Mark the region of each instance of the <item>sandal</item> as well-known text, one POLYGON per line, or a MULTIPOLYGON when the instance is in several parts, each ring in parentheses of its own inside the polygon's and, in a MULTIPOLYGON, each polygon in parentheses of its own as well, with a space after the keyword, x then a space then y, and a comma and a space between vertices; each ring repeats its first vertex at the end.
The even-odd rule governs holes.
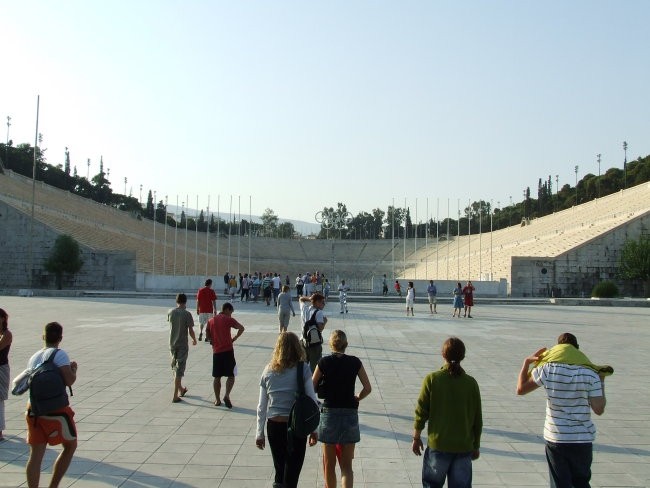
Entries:
POLYGON ((232 409, 233 406, 229 398, 225 397, 224 399, 224 403, 225 405, 228 409, 232 409))
POLYGON ((184 397, 188 390, 188 388, 186 387, 182 389, 180 396, 183 397, 184 397))
POLYGON ((172 400, 172 403, 178 403, 182 401, 182 399, 180 398, 176 398, 172 400))
POLYGON ((221 405, 221 401, 215 401, 214 404, 214 406, 219 406, 221 405))

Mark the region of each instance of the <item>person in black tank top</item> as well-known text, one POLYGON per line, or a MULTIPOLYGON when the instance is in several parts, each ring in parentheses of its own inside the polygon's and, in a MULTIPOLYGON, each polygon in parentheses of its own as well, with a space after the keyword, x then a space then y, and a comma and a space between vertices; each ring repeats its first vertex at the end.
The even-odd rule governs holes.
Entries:
POLYGON ((12 334, 8 327, 8 313, 4 310, 0 308, 0 442, 3 438, 2 431, 6 429, 5 420, 5 406, 4 402, 8 399, 8 395, 10 380, 10 370, 8 361, 8 357, 12 340, 12 334))
POLYGON ((337 452, 341 475, 341 487, 351 488, 353 484, 352 461, 354 457, 355 444, 360 441, 358 414, 359 402, 371 393, 371 385, 360 358, 344 354, 348 344, 346 334, 340 330, 333 330, 329 342, 332 354, 321 359, 314 372, 313 379, 314 387, 323 401, 323 405, 317 439, 323 444, 323 461, 326 486, 336 486, 336 472, 337 452), (355 385, 358 377, 363 387, 359 393, 355 395, 355 385))

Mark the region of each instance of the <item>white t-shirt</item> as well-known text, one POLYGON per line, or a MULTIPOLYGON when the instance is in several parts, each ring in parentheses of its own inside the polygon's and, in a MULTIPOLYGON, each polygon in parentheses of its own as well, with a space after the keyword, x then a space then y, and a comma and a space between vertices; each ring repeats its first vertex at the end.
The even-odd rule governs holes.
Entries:
POLYGON ((279 289, 281 284, 281 278, 278 276, 276 276, 272 278, 272 285, 274 289, 279 289))
MULTIPOLYGON (((56 348, 50 347, 41 350, 35 353, 30 359, 28 363, 28 368, 36 368, 46 360, 47 360, 56 348)), ((53 361, 55 366, 60 367, 70 365, 70 360, 68 354, 63 350, 59 349, 55 356, 53 361)))

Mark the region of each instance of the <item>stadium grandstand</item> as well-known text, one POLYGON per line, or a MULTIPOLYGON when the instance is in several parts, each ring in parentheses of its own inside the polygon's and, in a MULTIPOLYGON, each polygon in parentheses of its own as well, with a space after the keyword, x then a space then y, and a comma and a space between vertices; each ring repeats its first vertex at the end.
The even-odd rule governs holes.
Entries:
POLYGON ((625 239, 647 233, 650 215, 650 184, 646 183, 560 212, 496 231, 469 236, 448 236, 444 239, 392 240, 284 239, 242 236, 217 236, 163 225, 67 192, 6 170, 0 176, 0 261, 5 271, 0 278, 0 288, 53 287, 54 279, 44 270, 43 263, 50 253, 57 235, 69 234, 80 243, 84 264, 82 270, 65 283, 70 288, 141 290, 177 288, 181 278, 199 284, 205 276, 217 277, 225 273, 276 272, 293 280, 298 273, 320 270, 333 282, 342 276, 358 290, 376 289, 376 278, 384 274, 392 278, 413 279, 497 281, 505 278, 513 296, 554 296, 580 295, 600 280, 613 278, 620 248, 625 239))

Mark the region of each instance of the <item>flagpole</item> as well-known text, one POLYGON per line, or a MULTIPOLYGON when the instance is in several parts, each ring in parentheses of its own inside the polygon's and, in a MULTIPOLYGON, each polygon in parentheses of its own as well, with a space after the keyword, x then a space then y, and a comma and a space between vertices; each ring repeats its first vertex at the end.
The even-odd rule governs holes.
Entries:
POLYGON ((394 227, 395 223, 395 200, 393 196, 392 203, 392 214, 391 212, 392 223, 391 227, 392 233, 391 254, 392 262, 392 279, 395 280, 395 260, 394 256, 395 240, 395 231, 394 227))
POLYGON ((206 223, 207 221, 206 230, 206 256, 205 273, 206 279, 208 276, 209 251, 210 222, 211 218, 209 208, 210 210, 210 195, 208 195, 208 201, 206 211, 206 223))
MULTIPOLYGON (((195 214, 195 264, 194 275, 197 276, 198 274, 198 214, 195 214)), ((199 197, 197 193, 196 199, 196 203, 195 212, 199 213, 199 197)))
POLYGON ((165 198, 165 202, 164 225, 164 237, 163 256, 162 275, 166 275, 166 256, 167 234, 167 213, 168 197, 166 194, 165 198))
POLYGON ((178 213, 177 215, 178 207, 178 193, 177 196, 176 201, 175 216, 174 220, 175 222, 175 226, 174 247, 174 261, 173 276, 176 276, 177 254, 177 248, 178 226, 178 213))
POLYGON ((414 279, 417 279, 417 242, 418 220, 418 201, 416 196, 415 203, 415 220, 414 243, 414 256, 415 260, 414 273, 414 279))
POLYGON ((468 199, 468 276, 468 280, 471 280, 471 218, 472 214, 471 199, 468 199))
MULTIPOLYGON (((188 212, 186 212, 185 217, 185 243, 184 247, 185 251, 184 256, 184 276, 187 276, 187 257, 188 235, 188 212)), ((189 212, 189 196, 190 195, 186 194, 186 201, 187 209, 189 212)))
POLYGON ((436 223, 436 278, 438 281, 439 277, 439 197, 437 197, 436 223))
POLYGON ((220 194, 218 195, 217 206, 217 269, 215 273, 220 274, 219 262, 219 258, 220 254, 219 255, 220 245, 220 194))
POLYGON ((249 215, 248 238, 248 269, 249 279, 251 276, 251 250, 252 228, 252 197, 253 196, 249 195, 249 215))
MULTIPOLYGON (((406 218, 404 218, 404 225, 405 229, 403 241, 403 277, 406 278, 406 243, 407 235, 406 218)), ((407 201, 406 197, 405 196, 404 203, 404 209, 406 213, 407 201)))
POLYGON ((460 247, 460 198, 458 198, 457 201, 457 217, 458 215, 457 224, 457 279, 460 279, 460 255, 459 251, 460 247))
POLYGON ((238 236, 237 249, 237 273, 241 273, 240 260, 241 238, 241 197, 242 196, 238 195, 238 209, 239 223, 237 227, 238 236))
POLYGON ((228 254, 227 267, 227 271, 230 275, 230 269, 231 247, 231 243, 232 221, 232 195, 231 193, 230 198, 229 216, 228 235, 228 254))
POLYGON ((35 132, 35 142, 33 150, 33 171, 31 211, 29 245, 29 257, 28 270, 29 274, 28 283, 31 288, 34 282, 33 278, 34 274, 33 269, 33 232, 35 213, 35 185, 37 161, 38 135, 40 104, 40 95, 37 95, 36 125, 35 132))
POLYGON ((449 280, 449 270, 450 250, 450 244, 449 240, 450 236, 450 198, 448 198, 448 205, 447 226, 447 250, 446 279, 449 280))
POLYGON ((425 279, 429 277, 428 272, 429 250, 428 245, 429 223, 429 199, 427 196, 426 200, 426 204, 425 237, 425 279))

